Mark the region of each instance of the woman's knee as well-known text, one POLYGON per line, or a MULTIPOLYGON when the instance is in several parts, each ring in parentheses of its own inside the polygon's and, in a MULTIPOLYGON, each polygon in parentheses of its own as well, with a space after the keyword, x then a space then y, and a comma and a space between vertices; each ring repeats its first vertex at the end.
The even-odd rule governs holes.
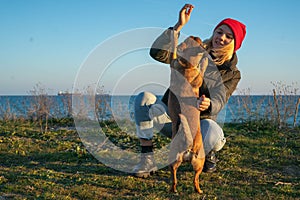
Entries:
POLYGON ((206 155, 209 151, 213 150, 217 151, 221 150, 225 143, 226 143, 226 139, 224 136, 223 130, 222 129, 216 122, 210 119, 203 119, 205 120, 201 120, 201 130, 205 148, 206 155))
POLYGON ((223 132, 222 128, 213 120, 209 119, 204 119, 200 121, 202 135, 205 137, 207 135, 213 135, 211 134, 218 135, 224 135, 223 132))
POLYGON ((136 97, 134 103, 134 114, 135 120, 138 125, 142 122, 146 121, 150 121, 152 120, 149 116, 149 110, 150 106, 154 104, 156 101, 156 96, 153 94, 149 92, 140 92, 136 97))
POLYGON ((153 93, 149 92, 142 92, 138 94, 135 99, 135 106, 148 106, 154 104, 156 102, 157 98, 153 93))

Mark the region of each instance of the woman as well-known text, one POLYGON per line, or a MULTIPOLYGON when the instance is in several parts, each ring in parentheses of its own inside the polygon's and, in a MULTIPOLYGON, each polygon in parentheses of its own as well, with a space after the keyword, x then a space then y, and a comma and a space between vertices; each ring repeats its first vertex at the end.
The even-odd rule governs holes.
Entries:
MULTIPOLYGON (((237 58, 236 51, 240 48, 246 34, 246 26, 237 20, 228 18, 223 20, 216 26, 210 39, 204 41, 205 48, 214 62, 216 66, 207 68, 204 79, 204 83, 199 89, 200 98, 199 103, 201 129, 206 157, 205 165, 203 171, 206 172, 212 172, 216 170, 217 159, 215 153, 223 147, 226 141, 222 128, 216 122, 217 115, 224 107, 230 97, 235 90, 241 78, 240 72, 237 68, 237 58)), ((137 136, 139 137, 141 146, 141 162, 133 168, 133 173, 138 177, 145 177, 149 176, 151 172, 157 170, 153 155, 153 145, 152 140, 154 128, 156 128, 166 136, 171 137, 171 121, 168 115, 167 103, 169 90, 167 90, 162 99, 158 99, 154 94, 147 92, 140 93, 136 98, 135 103, 135 117, 137 132, 137 136)), ((151 48, 150 53, 151 57, 160 62, 170 64, 171 58, 171 37, 174 31, 180 32, 183 27, 189 21, 193 7, 191 4, 186 4, 180 11, 178 22, 172 27, 163 32, 154 42, 151 48)))

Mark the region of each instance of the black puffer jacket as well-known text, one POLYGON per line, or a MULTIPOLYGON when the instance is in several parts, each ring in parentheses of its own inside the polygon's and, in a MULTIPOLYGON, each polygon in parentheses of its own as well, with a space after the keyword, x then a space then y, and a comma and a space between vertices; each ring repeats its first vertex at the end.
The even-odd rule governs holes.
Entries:
MULTIPOLYGON (((226 62, 219 66, 211 65, 210 64, 205 73, 203 85, 199 88, 199 92, 200 96, 204 94, 207 97, 211 99, 211 104, 208 110, 201 112, 201 119, 209 118, 215 120, 216 120, 218 114, 224 107, 230 97, 235 90, 241 78, 240 72, 236 67, 238 60, 236 54, 234 54, 231 60, 226 62)), ((150 56, 154 59, 158 61, 163 63, 170 64, 171 58, 171 40, 172 28, 169 28, 162 33, 154 42, 150 50, 150 56)), ((168 89, 163 96, 162 100, 167 106, 169 89, 168 89)))

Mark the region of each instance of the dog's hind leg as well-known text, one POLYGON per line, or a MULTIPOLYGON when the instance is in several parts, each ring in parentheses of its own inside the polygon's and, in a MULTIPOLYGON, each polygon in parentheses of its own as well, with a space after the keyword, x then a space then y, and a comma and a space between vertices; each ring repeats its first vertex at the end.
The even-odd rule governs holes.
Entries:
POLYGON ((171 185, 170 192, 177 193, 177 188, 176 190, 177 184, 177 171, 183 160, 182 161, 182 157, 181 155, 179 159, 169 166, 171 173, 171 179, 172 183, 171 185))
POLYGON ((203 192, 200 188, 199 181, 199 176, 201 173, 203 169, 204 161, 205 163, 205 158, 201 158, 199 155, 195 155, 194 153, 191 163, 195 172, 194 181, 194 187, 195 191, 199 193, 200 194, 204 193, 203 192))
POLYGON ((195 155, 193 155, 192 161, 191 163, 195 172, 194 181, 194 186, 195 192, 199 192, 197 193, 202 194, 203 192, 200 188, 199 180, 199 176, 201 173, 203 169, 204 161, 205 163, 205 158, 198 157, 195 155))
POLYGON ((201 174, 202 170, 202 169, 197 170, 199 171, 195 171, 194 182, 194 187, 195 191, 199 193, 200 194, 204 193, 203 192, 200 188, 199 181, 199 175, 201 174))
POLYGON ((200 127, 198 127, 198 130, 196 135, 194 139, 193 149, 192 150, 194 154, 192 159, 191 163, 195 172, 194 181, 194 190, 200 194, 204 193, 203 192, 200 188, 199 183, 199 176, 201 173, 202 172, 205 160, 205 155, 204 148, 202 140, 201 132, 200 131, 200 127))

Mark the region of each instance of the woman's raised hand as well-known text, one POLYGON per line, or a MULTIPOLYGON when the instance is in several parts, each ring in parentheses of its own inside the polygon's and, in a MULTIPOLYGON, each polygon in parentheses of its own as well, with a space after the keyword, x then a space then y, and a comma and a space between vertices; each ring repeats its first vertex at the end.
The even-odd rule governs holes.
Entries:
POLYGON ((179 13, 179 17, 178 21, 174 27, 175 30, 180 31, 185 24, 190 20, 191 13, 194 7, 193 5, 189 4, 185 4, 182 9, 181 9, 179 13))

